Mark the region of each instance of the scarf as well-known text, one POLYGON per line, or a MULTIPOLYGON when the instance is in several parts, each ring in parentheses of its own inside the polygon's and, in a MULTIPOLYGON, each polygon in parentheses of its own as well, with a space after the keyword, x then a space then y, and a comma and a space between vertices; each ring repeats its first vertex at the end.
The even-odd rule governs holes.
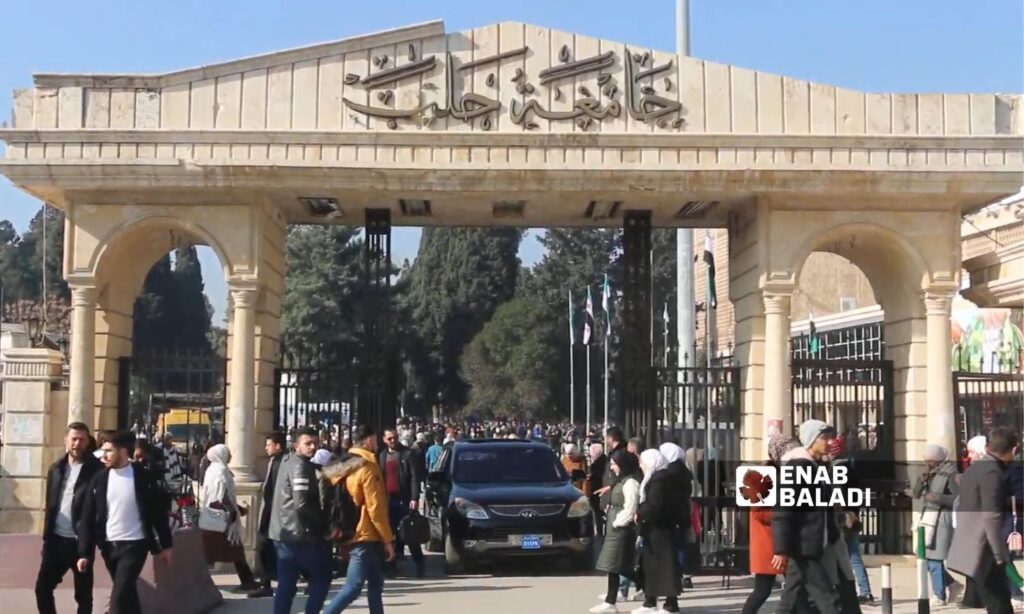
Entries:
POLYGON ((644 502, 646 498, 646 488, 654 474, 664 469, 668 464, 665 458, 658 449, 650 449, 645 451, 641 454, 640 461, 644 472, 644 476, 640 486, 640 503, 644 502))
MULTIPOLYGON (((227 465, 230 454, 229 448, 223 444, 219 444, 210 448, 206 455, 209 465, 204 475, 203 485, 204 501, 205 506, 214 501, 226 501, 237 510, 235 486, 233 475, 227 465)), ((233 544, 241 544, 241 537, 239 517, 236 513, 233 521, 227 528, 226 534, 229 542, 233 544)))

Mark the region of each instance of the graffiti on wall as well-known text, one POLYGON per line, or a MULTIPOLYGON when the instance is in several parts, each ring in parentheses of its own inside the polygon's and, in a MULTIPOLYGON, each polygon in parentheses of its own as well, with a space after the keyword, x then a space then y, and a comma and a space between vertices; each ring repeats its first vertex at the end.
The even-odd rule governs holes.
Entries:
POLYGON ((1024 373, 1022 361, 1024 355, 1023 310, 979 308, 968 303, 965 307, 954 307, 951 321, 952 343, 952 365, 954 370, 979 373, 1024 373))

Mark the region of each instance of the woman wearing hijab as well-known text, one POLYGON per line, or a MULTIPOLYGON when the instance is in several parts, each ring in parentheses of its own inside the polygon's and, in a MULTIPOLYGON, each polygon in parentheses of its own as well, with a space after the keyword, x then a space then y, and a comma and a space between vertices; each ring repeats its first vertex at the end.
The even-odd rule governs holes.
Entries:
POLYGON ((211 447, 206 454, 209 464, 204 475, 202 487, 202 506, 199 517, 199 526, 201 530, 204 552, 207 563, 226 562, 233 563, 242 585, 232 591, 243 592, 252 591, 260 587, 247 563, 241 541, 240 516, 245 515, 248 510, 238 507, 233 476, 227 465, 232 457, 229 448, 222 443, 211 447))
POLYGON ((929 443, 924 452, 926 471, 917 480, 913 492, 920 524, 924 526, 925 555, 931 580, 933 596, 931 600, 931 607, 943 606, 950 600, 954 600, 958 587, 956 583, 951 583, 943 562, 947 557, 953 536, 953 505, 959 490, 955 465, 949 458, 949 452, 944 447, 929 443))
POLYGON ((663 612, 679 612, 678 596, 682 591, 681 574, 676 553, 676 537, 683 512, 682 493, 676 488, 675 477, 665 470, 668 464, 659 450, 650 448, 641 454, 640 465, 644 475, 640 488, 640 502, 637 513, 638 530, 642 539, 640 565, 644 595, 643 607, 633 610, 634 614, 658 613, 657 599, 664 596, 663 612))
POLYGON ((635 582, 636 540, 637 534, 635 520, 640 498, 640 471, 637 457, 622 447, 612 454, 610 460, 610 469, 618 477, 609 494, 610 507, 608 508, 605 540, 595 567, 608 575, 608 586, 603 602, 588 610, 594 614, 612 613, 617 612, 615 604, 619 595, 620 583, 620 575, 635 582))
MULTIPOLYGON (((695 557, 699 557, 699 548, 694 548, 697 544, 697 536, 691 525, 691 500, 693 481, 692 475, 685 464, 684 452, 682 448, 674 443, 668 442, 659 446, 659 451, 665 459, 666 463, 665 472, 682 504, 676 540, 677 559, 681 572, 686 573, 688 564, 694 563, 695 557), (687 550, 689 549, 691 561, 687 561, 687 550)), ((686 579, 684 575, 684 589, 686 579)))
MULTIPOLYGON (((749 523, 749 571, 754 577, 754 586, 742 609, 742 614, 756 614, 761 606, 767 601, 775 584, 776 574, 781 573, 771 564, 774 552, 771 526, 772 518, 772 507, 751 507, 749 523)), ((801 446, 797 438, 774 435, 769 442, 768 450, 770 463, 778 467, 781 463, 781 459, 790 451, 801 446)))

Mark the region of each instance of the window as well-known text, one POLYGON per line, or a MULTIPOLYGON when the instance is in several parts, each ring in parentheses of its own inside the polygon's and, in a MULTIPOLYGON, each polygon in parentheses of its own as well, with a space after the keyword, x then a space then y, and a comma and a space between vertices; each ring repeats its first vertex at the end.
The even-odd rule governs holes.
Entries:
POLYGON ((841 297, 839 302, 840 302, 839 308, 840 312, 844 312, 853 310, 857 308, 857 301, 855 297, 841 297))
POLYGON ((460 483, 540 483, 563 482, 568 480, 568 476, 553 452, 549 448, 511 446, 507 447, 496 446, 485 449, 473 449, 458 451, 453 466, 453 481, 460 483))

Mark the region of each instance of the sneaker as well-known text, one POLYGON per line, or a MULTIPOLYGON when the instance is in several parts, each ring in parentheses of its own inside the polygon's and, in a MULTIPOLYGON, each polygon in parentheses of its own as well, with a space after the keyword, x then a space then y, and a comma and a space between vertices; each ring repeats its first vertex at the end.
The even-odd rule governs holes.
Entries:
POLYGON ((947 596, 946 601, 948 603, 956 603, 963 591, 964 585, 960 582, 954 581, 947 587, 946 592, 947 596))
POLYGON ((636 590, 628 600, 631 601, 638 601, 642 602, 644 599, 644 594, 643 590, 636 590))
POLYGON ((858 603, 863 604, 873 605, 875 602, 875 598, 870 594, 860 595, 858 597, 858 603))
POLYGON ((693 589, 694 587, 692 579, 690 576, 684 576, 683 581, 683 588, 686 589, 693 589))
POLYGON ((604 602, 600 603, 600 604, 589 609, 589 612, 593 614, 606 614, 617 613, 617 609, 615 605, 604 602))
POLYGON ((946 600, 942 598, 936 596, 932 596, 929 603, 931 607, 935 608, 938 607, 944 607, 946 604, 946 600))
POLYGON ((246 598, 263 598, 272 597, 274 593, 271 586, 263 586, 248 593, 246 598))

